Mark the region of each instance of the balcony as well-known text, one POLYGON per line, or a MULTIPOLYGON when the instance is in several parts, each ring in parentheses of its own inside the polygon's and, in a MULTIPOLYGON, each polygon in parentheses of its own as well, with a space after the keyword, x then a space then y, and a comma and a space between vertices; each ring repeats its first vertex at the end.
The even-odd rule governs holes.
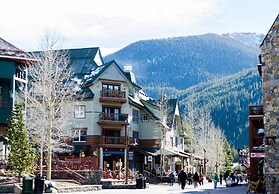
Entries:
POLYGON ((11 102, 0 102, 0 108, 9 108, 11 106, 10 103, 11 102))
POLYGON ((99 100, 101 102, 117 102, 126 103, 127 101, 126 97, 126 93, 125 91, 111 90, 101 90, 101 96, 99 100))
MULTIPOLYGON (((121 137, 109 136, 101 136, 100 143, 106 147, 112 147, 116 148, 116 147, 120 148, 124 148, 126 144, 127 139, 126 138, 125 136, 121 137)), ((128 138, 128 145, 131 145, 135 146, 135 142, 138 141, 134 138, 128 138)))
POLYGON ((104 112, 100 114, 100 117, 98 122, 97 123, 97 124, 102 125, 128 125, 127 121, 128 117, 128 114, 124 114, 110 113, 104 113, 104 112))
POLYGON ((9 102, 0 102, 0 115, 1 115, 0 119, 0 123, 6 123, 8 118, 9 118, 12 111, 12 104, 9 102))
POLYGON ((261 106, 249 106, 249 118, 256 118, 263 117, 263 107, 261 106))

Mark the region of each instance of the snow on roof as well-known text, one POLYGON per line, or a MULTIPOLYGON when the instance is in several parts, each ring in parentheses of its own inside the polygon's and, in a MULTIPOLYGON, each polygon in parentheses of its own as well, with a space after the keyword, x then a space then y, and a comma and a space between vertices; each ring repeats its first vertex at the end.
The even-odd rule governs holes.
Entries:
POLYGON ((95 69, 92 69, 90 74, 89 75, 85 75, 84 78, 85 79, 87 79, 93 77, 99 73, 105 66, 104 64, 103 66, 101 66, 95 69))
POLYGON ((76 77, 72 78, 71 77, 71 81, 75 82, 73 83, 76 84, 73 90, 76 91, 81 91, 82 89, 81 90, 83 83, 82 79, 80 79, 76 77))

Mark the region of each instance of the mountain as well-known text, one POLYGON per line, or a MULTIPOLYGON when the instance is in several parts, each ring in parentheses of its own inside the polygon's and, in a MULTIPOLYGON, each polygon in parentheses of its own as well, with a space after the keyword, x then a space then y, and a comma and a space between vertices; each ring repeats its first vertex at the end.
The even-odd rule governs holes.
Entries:
POLYGON ((245 69, 253 67, 258 63, 259 48, 239 41, 233 38, 228 37, 224 35, 210 34, 205 34, 203 35, 182 37, 140 41, 133 43, 122 49, 104 58, 105 61, 114 60, 122 67, 126 64, 132 64, 134 73, 137 77, 138 84, 142 86, 164 85, 178 89, 185 89, 194 85, 224 76, 233 74, 245 69))
POLYGON ((195 107, 208 107, 211 112, 212 119, 216 125, 223 129, 231 145, 237 148, 241 148, 245 145, 248 146, 248 129, 249 125, 248 120, 248 112, 249 105, 262 105, 262 98, 261 79, 256 68, 251 68, 232 75, 223 77, 217 81, 213 81, 205 83, 202 83, 179 92, 179 101, 182 108, 180 109, 184 110, 184 105, 188 102, 189 98, 193 98, 193 103, 195 107))
POLYGON ((261 84, 260 77, 255 67, 258 62, 258 56, 260 52, 259 46, 265 35, 253 33, 231 33, 222 35, 212 34, 206 34, 202 35, 152 40, 144 40, 133 43, 113 54, 109 55, 104 58, 105 61, 114 60, 122 67, 127 64, 131 64, 138 83, 144 90, 148 94, 152 97, 157 98, 160 93, 162 88, 167 95, 171 97, 178 97, 183 112, 185 104, 187 103, 189 96, 193 95, 197 107, 209 107, 215 125, 223 129, 231 145, 238 148, 248 145, 248 105, 261 105, 261 84))
POLYGON ((231 38, 248 45, 253 46, 257 48, 259 48, 259 46, 262 42, 265 36, 264 34, 256 33, 226 33, 228 34, 223 34, 223 36, 231 38))

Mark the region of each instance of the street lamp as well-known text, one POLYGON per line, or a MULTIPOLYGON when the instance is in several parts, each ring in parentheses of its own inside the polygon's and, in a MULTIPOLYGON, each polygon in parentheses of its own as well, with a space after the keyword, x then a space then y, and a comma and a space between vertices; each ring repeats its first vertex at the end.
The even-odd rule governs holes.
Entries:
POLYGON ((203 176, 206 176, 206 162, 207 164, 206 157, 206 149, 203 149, 204 153, 204 165, 203 176))

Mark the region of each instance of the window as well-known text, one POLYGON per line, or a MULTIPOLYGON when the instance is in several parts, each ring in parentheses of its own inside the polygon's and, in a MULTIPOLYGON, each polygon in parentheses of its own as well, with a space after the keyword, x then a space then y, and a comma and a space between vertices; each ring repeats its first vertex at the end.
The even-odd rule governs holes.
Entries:
POLYGON ((175 130, 177 130, 177 121, 178 120, 174 119, 173 128, 175 130))
POLYGON ((174 146, 174 142, 173 139, 174 141, 173 137, 170 137, 171 143, 170 141, 171 146, 174 146))
POLYGON ((120 85, 105 84, 102 84, 102 89, 105 90, 113 90, 120 91, 120 85))
POLYGON ((139 132, 137 131, 133 131, 133 136, 134 142, 132 143, 137 144, 138 144, 139 134, 139 132))
POLYGON ((175 137, 175 146, 179 145, 178 144, 178 137, 175 137))
POLYGON ((149 117, 148 114, 143 114, 142 117, 142 121, 147 122, 149 121, 149 117))
POLYGON ((139 123, 139 111, 134 109, 132 111, 132 117, 133 115, 132 121, 137 124, 139 123))
POLYGON ((110 120, 121 121, 125 121, 126 118, 122 117, 120 112, 121 112, 120 108, 108 107, 104 107, 103 106, 102 111, 104 114, 104 120, 110 120))
POLYGON ((77 118, 85 118, 85 105, 76 105, 74 109, 75 109, 74 112, 74 117, 77 118))
POLYGON ((87 136, 87 128, 75 128, 71 131, 73 132, 73 137, 72 135, 73 139, 72 137, 73 142, 86 142, 87 136))

